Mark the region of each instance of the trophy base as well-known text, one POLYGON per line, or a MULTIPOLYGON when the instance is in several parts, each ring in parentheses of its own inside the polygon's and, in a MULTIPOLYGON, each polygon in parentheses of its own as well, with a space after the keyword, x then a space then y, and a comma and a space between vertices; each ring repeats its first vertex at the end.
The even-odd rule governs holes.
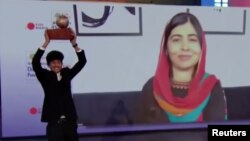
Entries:
POLYGON ((58 29, 48 29, 47 32, 48 35, 50 40, 71 40, 75 37, 74 36, 72 32, 69 28, 62 28, 58 29))

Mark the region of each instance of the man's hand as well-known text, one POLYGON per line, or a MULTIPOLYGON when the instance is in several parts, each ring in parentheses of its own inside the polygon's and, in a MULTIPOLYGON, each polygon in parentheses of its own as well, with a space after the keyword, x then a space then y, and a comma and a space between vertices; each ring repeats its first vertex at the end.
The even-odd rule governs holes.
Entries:
POLYGON ((44 33, 44 36, 45 40, 42 46, 45 50, 50 42, 49 35, 48 37, 47 28, 44 33))
POLYGON ((82 50, 79 48, 76 40, 77 38, 75 31, 71 28, 70 29, 72 33, 73 37, 74 38, 71 40, 70 40, 72 47, 76 50, 74 51, 78 52, 82 50))
POLYGON ((75 32, 71 27, 70 29, 73 36, 73 40, 72 38, 70 41, 73 47, 78 43, 76 41, 77 37, 75 32))

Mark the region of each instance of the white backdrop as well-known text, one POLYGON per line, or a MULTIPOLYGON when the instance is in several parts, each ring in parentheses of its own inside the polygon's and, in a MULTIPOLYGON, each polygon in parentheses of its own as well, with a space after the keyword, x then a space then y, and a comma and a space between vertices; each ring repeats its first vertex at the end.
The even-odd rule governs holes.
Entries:
MULTIPOLYGON (((112 36, 78 36, 78 45, 85 50, 88 62, 83 70, 76 77, 73 81, 73 93, 81 94, 93 92, 139 91, 147 80, 153 75, 156 67, 162 33, 166 23, 175 13, 188 11, 187 9, 198 17, 205 31, 218 31, 224 34, 207 34, 208 55, 207 56, 207 72, 216 74, 221 81, 224 87, 242 86, 246 86, 250 85, 250 66, 249 62, 250 58, 249 38, 250 10, 246 9, 246 26, 245 34, 240 35, 232 34, 227 34, 227 32, 243 32, 244 19, 243 14, 245 9, 237 8, 230 8, 222 9, 210 7, 196 7, 131 4, 98 3, 82 2, 38 1, 0 0, 0 24, 1 82, 2 137, 45 135, 45 124, 40 123, 41 109, 43 97, 43 92, 41 87, 34 75, 31 65, 31 59, 37 48, 42 45, 44 29, 52 26, 55 13, 60 12, 68 14, 71 22, 70 27, 75 28, 75 17, 72 5, 76 4, 78 12, 76 13, 81 14, 81 10, 86 12, 89 16, 101 18, 105 5, 114 6, 112 13, 103 26, 93 29, 84 29, 81 25, 80 16, 78 15, 78 24, 80 32, 97 33, 105 33, 109 32, 122 33, 135 33, 139 32, 139 6, 142 10, 142 35, 112 36), (126 17, 127 12, 124 11, 124 6, 130 6, 135 7, 135 17, 126 17), (122 21, 126 21, 128 24, 122 24, 122 21)), ((75 54, 68 41, 52 41, 49 46, 47 52, 53 49, 57 49, 61 51, 65 54, 65 65, 72 65, 76 60, 75 54)), ((42 63, 47 66, 43 57, 42 63)))

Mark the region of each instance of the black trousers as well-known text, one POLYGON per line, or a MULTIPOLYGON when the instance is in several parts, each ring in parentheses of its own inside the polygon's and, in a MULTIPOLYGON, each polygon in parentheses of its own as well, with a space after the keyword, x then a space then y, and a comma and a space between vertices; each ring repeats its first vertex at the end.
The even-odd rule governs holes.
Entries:
POLYGON ((48 139, 48 141, 79 141, 79 139, 77 131, 77 124, 76 122, 72 122, 65 120, 61 120, 63 121, 53 122, 48 122, 46 130, 46 134, 48 139))

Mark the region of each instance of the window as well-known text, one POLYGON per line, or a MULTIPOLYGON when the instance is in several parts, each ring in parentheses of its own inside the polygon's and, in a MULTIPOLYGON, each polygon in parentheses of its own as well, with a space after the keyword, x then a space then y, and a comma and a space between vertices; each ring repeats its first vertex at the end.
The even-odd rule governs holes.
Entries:
POLYGON ((214 0, 214 6, 219 7, 228 7, 228 0, 214 0))

